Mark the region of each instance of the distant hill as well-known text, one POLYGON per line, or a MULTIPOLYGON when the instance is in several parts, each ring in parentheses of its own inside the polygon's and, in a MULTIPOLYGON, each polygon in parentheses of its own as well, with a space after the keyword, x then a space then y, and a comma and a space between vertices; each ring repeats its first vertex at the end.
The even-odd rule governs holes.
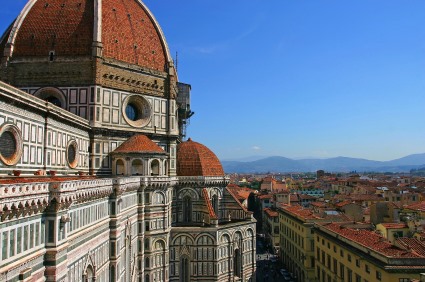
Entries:
POLYGON ((365 172, 369 171, 382 172, 408 172, 412 169, 416 169, 425 166, 425 153, 410 155, 399 159, 388 161, 376 161, 358 158, 340 157, 325 159, 304 159, 296 160, 278 156, 270 157, 252 161, 222 161, 223 167, 226 173, 261 173, 272 172, 276 173, 295 172, 313 172, 322 169, 329 172, 347 172, 352 171, 365 172))

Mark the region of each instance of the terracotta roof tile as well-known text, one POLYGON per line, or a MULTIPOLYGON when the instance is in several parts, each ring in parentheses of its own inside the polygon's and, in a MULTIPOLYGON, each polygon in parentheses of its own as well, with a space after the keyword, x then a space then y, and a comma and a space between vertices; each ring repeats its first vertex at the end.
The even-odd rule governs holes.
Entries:
POLYGON ((92 1, 86 0, 73 1, 53 0, 47 1, 36 1, 31 9, 25 17, 15 39, 13 56, 42 56, 47 57, 50 51, 54 50, 56 56, 63 56, 69 55, 73 56, 84 55, 91 55, 91 49, 93 40, 94 6, 92 1))
POLYGON ((393 229, 408 228, 408 227, 406 223, 382 223, 381 225, 383 226, 387 229, 393 229))
POLYGON ((131 137, 120 145, 120 146, 113 151, 113 153, 159 153, 166 154, 166 152, 160 147, 146 136, 144 135, 139 134, 131 137))
MULTIPOLYGON (((22 14, 24 19, 17 31, 14 43, 13 56, 41 56, 48 57, 50 51, 54 51, 56 56, 91 56, 94 37, 95 13, 93 0, 57 0, 41 1, 36 1, 27 14, 22 14)), ((143 3, 137 0, 103 0, 101 10, 101 39, 103 46, 103 56, 124 62, 160 71, 166 71, 168 58, 167 46, 158 24, 143 3)), ((7 37, 6 37, 0 44, 2 54, 7 37)))
POLYGON ((264 211, 269 217, 276 217, 278 216, 278 212, 273 210, 269 208, 265 208, 264 211))
POLYGON ((224 172, 221 164, 219 160, 215 154, 209 149, 205 146, 197 142, 195 142, 190 139, 189 140, 178 145, 177 154, 177 176, 224 176, 224 172))
POLYGON ((406 209, 409 209, 419 211, 425 211, 425 201, 421 201, 421 202, 411 204, 411 205, 406 206, 406 209))
POLYGON ((165 70, 167 61, 166 56, 166 50, 161 39, 161 36, 158 31, 159 28, 151 18, 141 3, 135 0, 102 0, 102 33, 103 53, 105 57, 111 58, 161 71, 165 70))
POLYGON ((212 220, 213 219, 217 219, 217 216, 213 208, 209 197, 208 192, 206 188, 203 188, 202 192, 203 194, 204 200, 208 210, 209 214, 212 220))
POLYGON ((425 257, 425 244, 419 240, 415 238, 411 238, 403 237, 402 238, 398 238, 396 241, 399 245, 404 247, 407 249, 415 251, 418 254, 424 257, 425 257))
POLYGON ((419 258, 424 257, 415 253, 404 250, 394 245, 389 242, 383 237, 372 231, 363 229, 356 229, 345 227, 340 223, 331 223, 327 224, 323 224, 322 227, 335 233, 349 240, 389 257, 410 258, 419 258))

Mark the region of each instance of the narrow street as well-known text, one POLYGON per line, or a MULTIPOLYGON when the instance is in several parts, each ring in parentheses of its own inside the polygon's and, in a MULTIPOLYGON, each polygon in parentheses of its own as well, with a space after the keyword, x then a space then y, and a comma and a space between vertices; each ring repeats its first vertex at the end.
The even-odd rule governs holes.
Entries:
POLYGON ((256 257, 257 269, 256 282, 271 282, 294 281, 290 276, 288 272, 284 277, 280 271, 283 267, 279 267, 278 257, 275 255, 270 253, 271 250, 267 248, 263 238, 257 238, 257 253, 256 257))

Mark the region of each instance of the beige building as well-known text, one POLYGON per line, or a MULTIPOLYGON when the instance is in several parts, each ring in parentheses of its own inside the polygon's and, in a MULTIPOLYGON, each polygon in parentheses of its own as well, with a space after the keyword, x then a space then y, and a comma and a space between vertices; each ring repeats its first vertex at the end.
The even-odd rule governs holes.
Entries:
POLYGON ((403 248, 390 243, 384 237, 369 229, 350 223, 325 223, 321 224, 317 224, 314 233, 315 248, 316 274, 318 281, 374 281, 397 282, 404 281, 408 282, 412 279, 420 279, 420 273, 424 271, 425 267, 425 259, 423 248, 418 252, 406 247, 403 248))
POLYGON ((315 269, 316 266, 314 234, 313 227, 316 222, 343 221, 348 219, 345 216, 338 214, 327 215, 324 211, 320 213, 315 212, 313 209, 305 208, 301 206, 283 206, 278 209, 280 229, 280 247, 279 256, 281 261, 289 271, 293 273, 298 281, 317 281, 315 269))

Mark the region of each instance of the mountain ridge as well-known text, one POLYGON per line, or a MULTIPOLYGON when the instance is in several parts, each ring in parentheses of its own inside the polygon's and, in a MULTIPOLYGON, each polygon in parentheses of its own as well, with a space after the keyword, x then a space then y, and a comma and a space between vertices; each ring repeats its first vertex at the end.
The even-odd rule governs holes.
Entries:
POLYGON ((348 172, 352 171, 367 172, 407 172, 412 169, 416 169, 425 165, 425 153, 413 154, 400 158, 388 161, 378 161, 359 158, 353 158, 341 156, 327 159, 318 159, 312 158, 296 160, 280 156, 272 156, 253 161, 222 161, 223 168, 226 173, 254 173, 279 172, 283 173, 288 172, 313 172, 320 169, 331 172, 348 172))

